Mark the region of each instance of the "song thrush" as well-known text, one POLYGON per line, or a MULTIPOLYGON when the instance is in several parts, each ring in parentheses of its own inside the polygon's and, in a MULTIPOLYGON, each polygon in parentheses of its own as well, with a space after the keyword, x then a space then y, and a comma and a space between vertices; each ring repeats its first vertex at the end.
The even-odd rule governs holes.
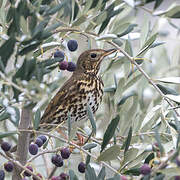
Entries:
POLYGON ((97 110, 101 102, 103 94, 103 83, 100 76, 98 76, 99 68, 100 70, 100 65, 105 56, 115 53, 116 49, 105 50, 101 49, 91 49, 93 50, 88 50, 84 52, 79 56, 76 69, 71 76, 60 89, 50 102, 47 107, 41 119, 40 124, 42 130, 48 130, 52 129, 52 123, 57 125, 64 121, 67 122, 68 116, 69 114, 72 123, 76 122, 84 123, 82 122, 88 120, 87 109, 88 104, 94 114, 97 110))

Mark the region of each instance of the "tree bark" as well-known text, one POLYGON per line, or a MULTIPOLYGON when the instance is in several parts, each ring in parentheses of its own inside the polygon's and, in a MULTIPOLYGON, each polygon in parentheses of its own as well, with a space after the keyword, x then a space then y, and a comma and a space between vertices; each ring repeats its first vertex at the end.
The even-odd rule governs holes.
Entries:
MULTIPOLYGON (((23 166, 26 164, 28 155, 28 151, 30 136, 30 134, 26 132, 20 132, 19 134, 17 146, 17 156, 16 160, 20 162, 23 166)), ((22 110, 20 123, 18 129, 29 129, 29 128, 31 124, 31 109, 29 108, 23 108, 22 110)), ((21 175, 20 175, 22 171, 23 170, 16 166, 15 166, 13 175, 12 180, 20 180, 22 179, 21 175)))

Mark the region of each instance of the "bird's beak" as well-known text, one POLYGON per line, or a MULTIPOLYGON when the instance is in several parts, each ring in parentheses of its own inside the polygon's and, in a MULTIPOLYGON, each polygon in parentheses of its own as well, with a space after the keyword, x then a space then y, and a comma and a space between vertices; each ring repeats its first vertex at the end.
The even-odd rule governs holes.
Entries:
POLYGON ((108 49, 110 50, 105 50, 105 54, 104 52, 103 57, 107 56, 117 51, 117 49, 108 49))

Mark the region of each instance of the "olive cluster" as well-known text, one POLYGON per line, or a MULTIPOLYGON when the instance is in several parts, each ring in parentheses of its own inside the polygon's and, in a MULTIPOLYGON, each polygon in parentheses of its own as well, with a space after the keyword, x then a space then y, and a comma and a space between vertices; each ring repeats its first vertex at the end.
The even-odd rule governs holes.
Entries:
POLYGON ((41 135, 37 137, 34 143, 31 143, 29 146, 29 153, 32 155, 36 155, 38 152, 38 148, 42 147, 43 144, 47 141, 47 137, 43 135, 41 135))
MULTIPOLYGON (((64 59, 65 55, 63 51, 57 50, 56 51, 54 54, 54 58, 61 58, 64 60, 62 61, 59 63, 59 69, 62 70, 66 70, 70 72, 71 72, 75 71, 76 67, 76 64, 73 62, 69 62, 65 61, 64 59)), ((70 51, 74 51, 77 50, 78 46, 78 44, 76 40, 69 40, 67 44, 67 46, 70 51)))
MULTIPOLYGON (((67 159, 69 158, 71 153, 69 148, 65 147, 64 149, 63 147, 60 151, 60 154, 54 154, 51 159, 51 162, 57 167, 62 167, 64 165, 64 161, 62 160, 67 159)), ((68 174, 64 173, 62 173, 58 176, 54 176, 50 179, 53 180, 65 180, 69 179, 69 178, 68 174)), ((86 163, 80 162, 78 166, 78 168, 79 172, 84 173, 86 168, 85 164, 86 163)))

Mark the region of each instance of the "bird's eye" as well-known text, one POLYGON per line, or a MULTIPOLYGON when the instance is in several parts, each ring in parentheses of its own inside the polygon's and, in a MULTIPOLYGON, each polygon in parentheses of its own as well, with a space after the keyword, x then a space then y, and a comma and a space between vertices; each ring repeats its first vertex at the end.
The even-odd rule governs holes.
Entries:
POLYGON ((97 55, 94 53, 92 53, 91 56, 91 58, 96 58, 97 55))

